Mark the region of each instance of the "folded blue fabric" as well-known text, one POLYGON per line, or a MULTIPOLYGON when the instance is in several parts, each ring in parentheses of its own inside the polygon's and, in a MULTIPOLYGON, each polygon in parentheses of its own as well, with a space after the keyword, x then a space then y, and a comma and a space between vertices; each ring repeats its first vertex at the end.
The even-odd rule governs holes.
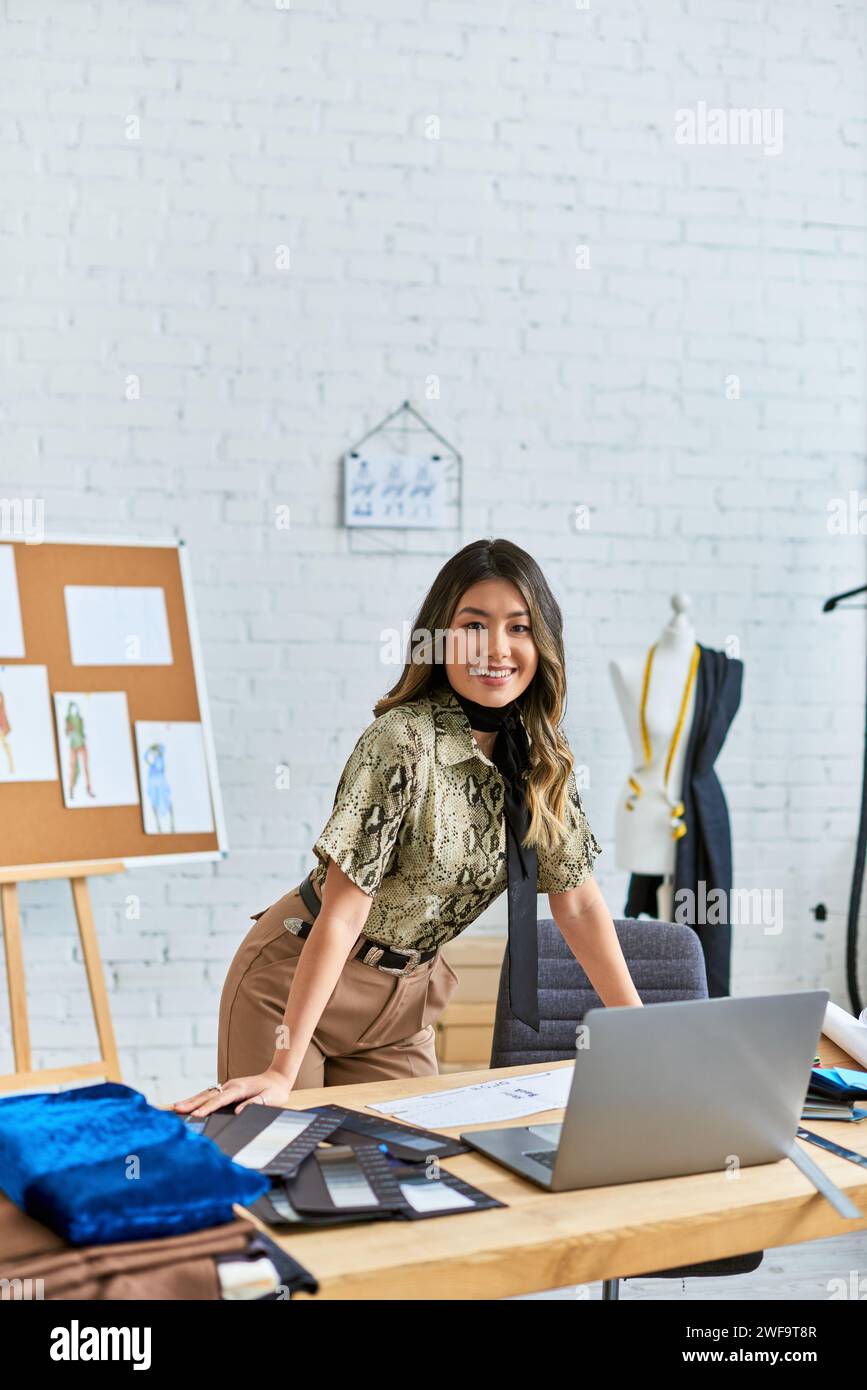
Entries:
POLYGON ((119 1083, 110 1082, 58 1092, 0 1099, 0 1186, 15 1203, 73 1244, 98 1244, 174 1235, 233 1220, 232 1204, 249 1205, 270 1188, 269 1177, 232 1162, 209 1138, 192 1132, 177 1113, 152 1107, 142 1094, 119 1083))

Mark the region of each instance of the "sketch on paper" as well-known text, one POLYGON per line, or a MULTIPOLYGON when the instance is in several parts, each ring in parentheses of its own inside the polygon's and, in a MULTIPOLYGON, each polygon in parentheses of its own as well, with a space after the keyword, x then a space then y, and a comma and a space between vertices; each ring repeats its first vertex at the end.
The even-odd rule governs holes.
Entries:
POLYGON ((345 521, 346 526, 417 528, 437 528, 446 526, 446 486, 442 460, 429 455, 414 456, 389 453, 368 454, 357 448, 344 455, 345 521))
POLYGON ((67 737, 70 756, 70 765, 68 779, 69 791, 72 799, 80 771, 83 770, 88 795, 93 799, 94 795, 90 782, 87 745, 83 720, 78 703, 74 701, 68 701, 64 726, 64 731, 67 737))
POLYGON ((201 722, 188 721, 172 722, 136 721, 135 728, 144 830, 149 834, 213 833, 214 827, 207 763, 201 722))
POLYGON ((1 665, 0 670, 0 782, 57 781, 58 773, 52 728, 47 670, 44 665, 1 665))
POLYGON ((55 715, 61 759, 61 773, 65 805, 69 809, 137 804, 139 799, 136 779, 126 693, 120 692, 54 692, 55 715))
POLYGON ((173 662, 164 591, 161 587, 65 585, 64 592, 71 659, 74 665, 167 665, 173 662))
POLYGON ((156 823, 157 833, 176 833, 171 792, 171 788, 166 775, 166 754, 165 743, 154 742, 144 749, 143 760, 147 768, 147 798, 156 823))
POLYGON ((9 658, 19 658, 25 656, 25 651, 16 566, 15 549, 11 544, 0 545, 0 657, 9 658))

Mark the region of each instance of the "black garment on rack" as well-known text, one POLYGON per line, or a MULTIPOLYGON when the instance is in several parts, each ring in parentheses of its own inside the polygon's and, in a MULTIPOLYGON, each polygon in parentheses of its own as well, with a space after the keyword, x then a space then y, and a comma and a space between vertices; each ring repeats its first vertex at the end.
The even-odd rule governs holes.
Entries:
MULTIPOLYGON (((701 653, 696 679, 696 692, 692 727, 685 757, 682 797, 687 834, 678 839, 675 858, 673 920, 687 920, 677 894, 685 889, 691 892, 697 918, 704 902, 710 912, 709 899, 714 890, 724 890, 722 905, 714 911, 720 920, 710 923, 688 921, 700 939, 705 959, 709 997, 727 996, 730 992, 731 926, 728 915, 732 880, 731 834, 726 799, 713 767, 740 703, 744 663, 699 644, 701 653), (703 893, 699 893, 699 883, 705 884, 703 893)), ((624 916, 658 916, 657 891, 663 881, 663 875, 633 874, 630 878, 624 916)))

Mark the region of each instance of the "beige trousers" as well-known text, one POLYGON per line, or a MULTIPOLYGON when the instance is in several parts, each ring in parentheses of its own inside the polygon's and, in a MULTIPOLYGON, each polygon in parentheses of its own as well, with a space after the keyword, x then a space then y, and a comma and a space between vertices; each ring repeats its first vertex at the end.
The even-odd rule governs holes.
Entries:
MULTIPOLYGON (((434 1024, 457 987, 459 979, 440 952, 403 977, 391 974, 352 958, 362 941, 359 935, 315 1030, 293 1087, 299 1089, 438 1074, 434 1024)), ((284 926, 286 917, 310 921, 312 916, 296 888, 258 916, 230 965, 221 996, 217 1056, 217 1079, 223 1084, 231 1078, 259 1073, 270 1065, 297 963, 306 942, 284 926)))

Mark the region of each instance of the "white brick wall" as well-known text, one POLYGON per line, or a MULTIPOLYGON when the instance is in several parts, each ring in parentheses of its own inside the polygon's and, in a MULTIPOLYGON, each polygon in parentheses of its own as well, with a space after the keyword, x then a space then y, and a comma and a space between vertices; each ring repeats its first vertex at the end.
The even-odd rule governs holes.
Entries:
MULTIPOLYGON (((786 926, 780 937, 742 930, 735 953, 735 988, 741 993, 825 984, 844 1003, 842 942, 857 808, 864 693, 864 623, 859 613, 820 615, 825 596, 864 581, 864 538, 828 535, 827 500, 865 487, 865 10, 860 0, 824 5, 658 0, 653 5, 372 0, 185 4, 7 0, 0 44, 4 494, 43 496, 52 531, 185 536, 190 546, 233 853, 226 865, 148 870, 92 885, 126 1078, 166 1101, 212 1079, 218 990, 249 916, 301 878, 346 755, 393 674, 378 665, 378 631, 408 619, 443 557, 476 535, 509 535, 543 563, 567 613, 571 686, 567 727, 578 759, 592 768, 587 810, 605 849, 597 875, 614 914, 622 911, 627 876, 613 868, 612 822, 628 754, 606 671, 609 658, 646 647, 666 620, 672 589, 691 592, 699 640, 718 647, 735 635, 747 669, 744 702, 719 764, 733 817, 736 883, 785 888, 786 926), (340 522, 340 451, 407 395, 466 453, 466 535, 445 540, 442 556, 350 554, 340 522), (675 110, 706 105, 783 108, 784 150, 675 144, 675 110), (568 516, 576 501, 591 505, 591 530, 574 534, 568 516), (273 766, 291 764, 292 792, 273 791, 273 766), (126 893, 142 895, 141 921, 125 921, 126 893), (292 531, 273 528, 274 506, 291 505, 292 531), (141 400, 123 398, 127 374, 140 376, 141 400), (275 248, 286 245, 292 269, 275 271, 275 248), (425 401, 425 380, 439 377, 441 398, 425 401), (579 245, 590 248, 590 269, 574 269, 579 245), (740 377, 740 400, 725 398, 729 375, 740 377), (823 925, 808 910, 822 899, 831 911, 823 925), (427 117, 439 118, 440 139, 425 138, 427 117)), ((37 1064, 92 1055, 93 1036, 67 892, 56 883, 22 890, 37 1064)), ((7 1017, 0 1013, 0 1068, 11 1066, 7 1017)), ((503 899, 482 924, 505 922, 503 899)))

